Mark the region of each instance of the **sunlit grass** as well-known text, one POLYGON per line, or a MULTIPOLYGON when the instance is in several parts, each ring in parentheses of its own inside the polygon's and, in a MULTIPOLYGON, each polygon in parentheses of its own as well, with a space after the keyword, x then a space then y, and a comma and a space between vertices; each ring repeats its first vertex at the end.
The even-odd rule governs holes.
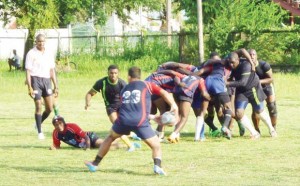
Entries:
MULTIPOLYGON (((238 137, 238 127, 234 127, 234 138, 229 141, 223 138, 212 139, 208 135, 208 128, 206 127, 207 140, 202 143, 193 143, 195 117, 191 114, 187 124, 182 133, 180 144, 162 144, 163 152, 163 167, 168 173, 167 177, 154 176, 152 172, 151 150, 144 143, 141 150, 131 153, 125 152, 125 149, 114 150, 109 153, 100 166, 100 171, 95 173, 89 173, 83 164, 83 160, 91 160, 95 157, 97 150, 86 151, 75 149, 63 144, 61 150, 55 151, 47 150, 52 143, 51 138, 53 127, 51 123, 52 114, 42 126, 47 140, 39 141, 33 126, 34 104, 27 94, 27 88, 24 84, 25 75, 23 71, 8 72, 7 63, 0 62, 0 129, 0 178, 0 185, 188 185, 298 185, 300 181, 299 175, 300 171, 300 142, 298 137, 300 130, 300 116, 299 112, 300 104, 299 96, 300 86, 300 76, 295 74, 275 74, 275 83, 279 116, 277 129, 279 137, 275 139, 271 139, 265 126, 261 124, 262 138, 256 141, 250 141, 248 131, 244 137, 238 137)), ((58 74, 59 82, 59 101, 60 113, 65 117, 66 121, 78 123, 85 130, 94 131, 103 138, 107 135, 111 125, 106 115, 102 97, 98 94, 93 99, 89 110, 84 110, 84 98, 86 93, 93 85, 96 80, 106 75, 107 67, 113 61, 107 60, 97 62, 88 58, 83 64, 79 65, 79 71, 58 74)), ((123 65, 122 61, 118 61, 121 71, 121 77, 126 80, 128 64, 123 65)), ((167 135, 171 132, 172 128, 166 128, 167 135)), ((250 105, 246 113, 249 117, 250 111, 250 105)), ((149 72, 143 72, 143 77, 147 76, 149 72)), ((150 65, 145 61, 144 65, 150 65)))

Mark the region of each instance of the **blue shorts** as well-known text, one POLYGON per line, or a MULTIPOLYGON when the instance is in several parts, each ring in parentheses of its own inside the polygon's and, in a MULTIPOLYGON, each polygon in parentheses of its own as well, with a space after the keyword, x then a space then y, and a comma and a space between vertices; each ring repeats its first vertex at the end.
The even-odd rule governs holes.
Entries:
POLYGON ((138 127, 136 126, 130 126, 121 124, 117 122, 115 122, 112 127, 112 130, 117 133, 120 134, 125 135, 129 135, 132 130, 137 136, 138 136, 142 139, 148 139, 155 136, 156 135, 150 124, 150 123, 145 124, 147 125, 142 125, 138 127))
POLYGON ((200 109, 203 101, 203 97, 201 95, 199 91, 197 91, 194 95, 191 107, 194 109, 200 109))
POLYGON ((208 76, 205 80, 206 87, 209 94, 211 95, 215 95, 221 93, 227 92, 227 90, 224 79, 222 78, 212 76, 208 76))

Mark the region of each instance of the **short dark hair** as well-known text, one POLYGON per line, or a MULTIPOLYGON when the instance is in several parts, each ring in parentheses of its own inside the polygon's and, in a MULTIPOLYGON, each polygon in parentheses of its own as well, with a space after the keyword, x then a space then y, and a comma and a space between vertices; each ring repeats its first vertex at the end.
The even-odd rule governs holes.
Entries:
POLYGON ((132 67, 128 70, 128 74, 131 78, 135 78, 140 79, 141 77, 141 69, 138 67, 134 67, 136 66, 132 67))
POLYGON ((228 57, 229 60, 238 60, 239 58, 238 54, 235 52, 231 52, 228 57))
POLYGON ((215 51, 213 52, 211 52, 209 56, 211 58, 213 58, 215 56, 219 56, 219 53, 215 51))
POLYGON ((113 69, 119 69, 117 65, 110 65, 107 70, 109 71, 113 69))

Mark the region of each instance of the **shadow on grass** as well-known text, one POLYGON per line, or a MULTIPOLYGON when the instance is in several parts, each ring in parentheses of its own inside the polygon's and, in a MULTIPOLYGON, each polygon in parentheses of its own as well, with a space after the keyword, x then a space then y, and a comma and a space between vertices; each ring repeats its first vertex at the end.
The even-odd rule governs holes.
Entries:
POLYGON ((17 148, 26 149, 38 148, 39 149, 49 149, 49 147, 42 145, 8 145, 2 146, 1 144, 0 148, 5 149, 17 148))
MULTIPOLYGON (((54 166, 46 166, 48 167, 42 166, 12 166, 4 165, 2 164, 1 168, 15 169, 19 171, 33 172, 58 173, 71 173, 78 172, 87 173, 91 173, 87 168, 83 167, 77 168, 65 166, 66 167, 54 166)), ((152 176, 155 174, 153 173, 144 173, 130 170, 126 169, 100 169, 95 173, 111 173, 116 174, 114 173, 120 174, 124 174, 146 176, 152 176)), ((84 167, 83 163, 82 164, 84 167)))

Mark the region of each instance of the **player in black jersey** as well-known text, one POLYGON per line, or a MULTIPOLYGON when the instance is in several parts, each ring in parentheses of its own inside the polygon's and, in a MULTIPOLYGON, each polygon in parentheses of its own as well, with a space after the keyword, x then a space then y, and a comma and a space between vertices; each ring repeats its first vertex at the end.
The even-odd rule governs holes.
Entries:
MULTIPOLYGON (((267 106, 273 127, 276 129, 277 117, 277 111, 276 104, 274 87, 273 82, 273 77, 272 70, 270 64, 264 61, 259 61, 257 58, 257 54, 255 50, 250 48, 249 53, 250 55, 252 60, 255 65, 256 73, 258 76, 264 92, 266 94, 267 98, 266 97, 267 106)), ((259 125, 260 118, 253 111, 252 116, 252 120, 257 131, 260 132, 259 125)))
POLYGON ((252 107, 259 116, 262 121, 266 124, 272 137, 276 137, 277 134, 271 123, 270 118, 264 110, 263 102, 266 97, 263 91, 258 77, 253 69, 252 71, 251 63, 245 60, 240 59, 237 53, 232 52, 227 59, 227 63, 231 66, 232 70, 231 76, 235 79, 232 81, 228 81, 227 84, 230 87, 236 87, 235 109, 235 114, 236 120, 242 123, 251 133, 252 139, 256 139, 260 137, 260 134, 255 130, 247 116, 243 114, 249 101, 251 103, 252 107))
MULTIPOLYGON (((119 71, 118 67, 115 65, 110 65, 108 68, 108 76, 105 77, 96 81, 94 85, 87 93, 85 99, 85 109, 87 110, 90 105, 90 102, 93 96, 99 92, 101 92, 105 103, 106 109, 107 114, 112 124, 113 123, 114 123, 117 118, 119 108, 121 104, 120 98, 120 94, 121 90, 125 87, 126 83, 125 81, 118 77, 119 71)), ((122 136, 121 138, 128 147, 128 151, 133 151, 135 148, 141 146, 137 143, 131 143, 127 136, 122 136)))

